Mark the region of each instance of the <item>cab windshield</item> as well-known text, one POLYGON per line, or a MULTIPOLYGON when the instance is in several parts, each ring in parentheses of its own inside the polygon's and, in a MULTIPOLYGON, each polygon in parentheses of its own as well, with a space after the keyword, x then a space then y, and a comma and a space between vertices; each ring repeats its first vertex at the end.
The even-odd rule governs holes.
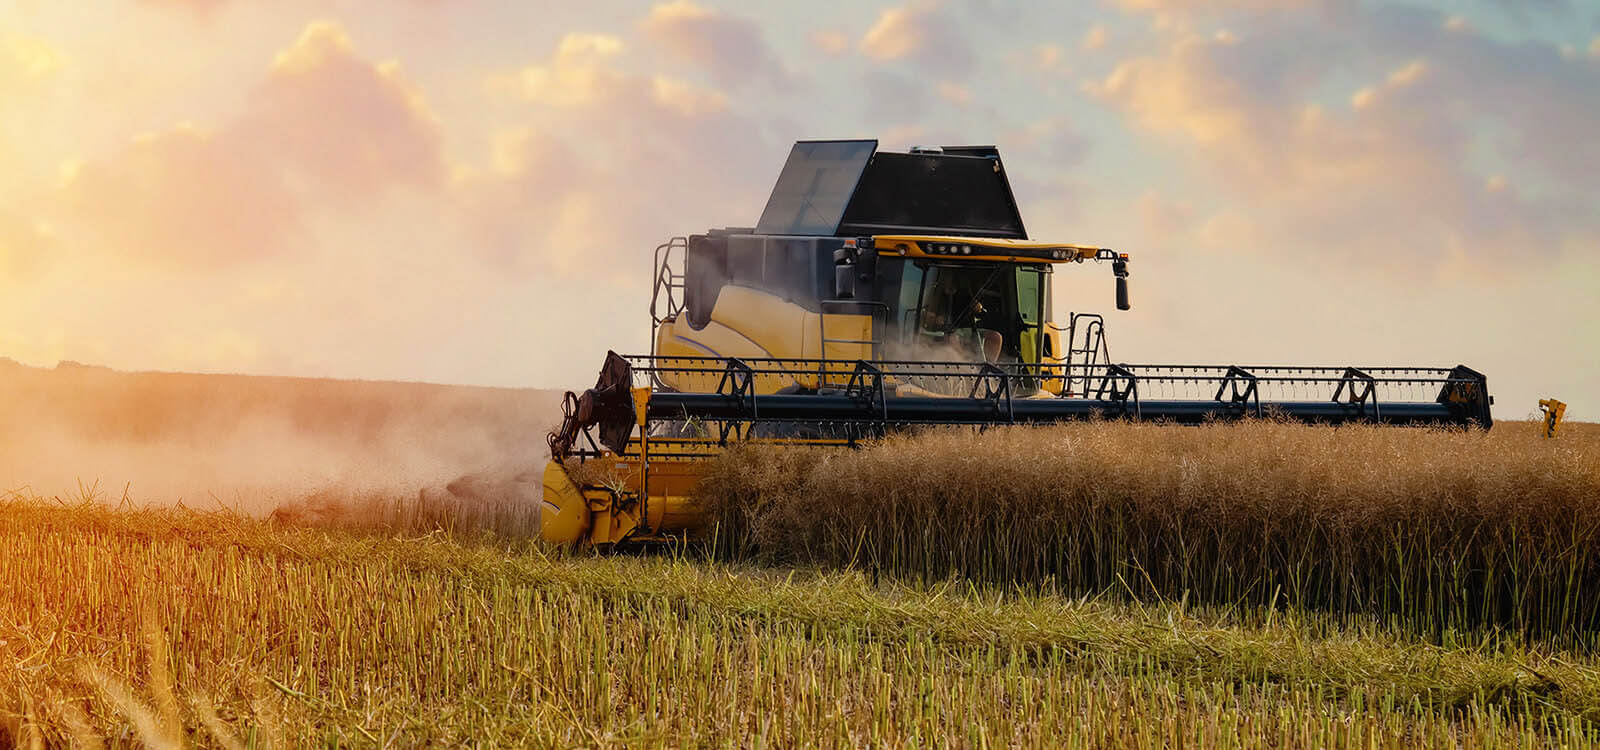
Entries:
POLYGON ((1009 264, 916 261, 904 263, 899 292, 897 350, 890 353, 892 358, 922 361, 958 361, 1008 363, 1038 363, 1041 347, 1040 327, 1044 317, 1044 267, 1009 264))

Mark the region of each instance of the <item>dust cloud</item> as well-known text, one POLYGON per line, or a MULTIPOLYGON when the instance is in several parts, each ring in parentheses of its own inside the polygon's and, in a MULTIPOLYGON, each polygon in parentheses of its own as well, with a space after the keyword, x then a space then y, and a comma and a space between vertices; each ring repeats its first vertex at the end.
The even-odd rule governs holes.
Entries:
POLYGON ((556 391, 232 375, 122 372, 65 362, 52 369, 33 368, 0 358, 0 492, 75 500, 92 493, 105 502, 126 499, 137 505, 177 504, 198 508, 226 507, 245 513, 314 521, 364 503, 417 501, 433 508, 484 505, 535 512, 545 452, 544 436, 559 415, 556 391))

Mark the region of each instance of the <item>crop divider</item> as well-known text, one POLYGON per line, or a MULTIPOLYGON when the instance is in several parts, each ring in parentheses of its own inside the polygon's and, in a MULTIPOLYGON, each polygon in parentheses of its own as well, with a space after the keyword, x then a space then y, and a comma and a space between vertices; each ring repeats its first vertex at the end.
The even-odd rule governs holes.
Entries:
POLYGON ((1122 364, 1108 364, 1104 375, 1095 391, 1096 400, 1111 401, 1119 406, 1119 416, 1126 416, 1128 412, 1128 403, 1131 398, 1133 405, 1133 415, 1136 420, 1142 418, 1138 389, 1139 376, 1122 364))
MULTIPOLYGON (((739 358, 729 357, 716 392, 734 399, 741 408, 748 410, 749 418, 754 421, 760 417, 754 392, 755 373, 752 367, 739 358)), ((743 422, 732 420, 719 422, 719 445, 725 445, 730 434, 737 438, 743 438, 746 434, 740 430, 743 422)))
POLYGON ((990 362, 982 364, 967 398, 977 398, 980 388, 984 393, 982 399, 995 402, 994 408, 997 413, 1001 412, 1000 401, 1004 402, 1004 413, 1008 424, 1015 424, 1015 413, 1012 396, 1011 374, 990 362))
POLYGON ((1238 366, 1229 366, 1219 384, 1213 400, 1227 404, 1234 410, 1244 412, 1253 402, 1255 415, 1258 419, 1262 414, 1258 385, 1260 381, 1256 375, 1238 366))
POLYGON ((1376 380, 1373 376, 1357 368, 1346 367, 1332 397, 1332 402, 1339 403, 1348 386, 1348 395, 1343 402, 1357 407, 1357 413, 1364 416, 1366 412, 1365 404, 1370 401, 1372 405, 1372 414, 1375 420, 1381 418, 1379 399, 1375 395, 1376 380))
MULTIPOLYGON (((862 403, 868 413, 874 414, 875 420, 872 431, 874 435, 880 436, 884 433, 888 421, 887 400, 884 382, 884 371, 864 360, 858 360, 846 386, 846 394, 862 403)), ((861 431, 859 422, 852 421, 847 424, 847 439, 850 446, 854 447, 861 431)))

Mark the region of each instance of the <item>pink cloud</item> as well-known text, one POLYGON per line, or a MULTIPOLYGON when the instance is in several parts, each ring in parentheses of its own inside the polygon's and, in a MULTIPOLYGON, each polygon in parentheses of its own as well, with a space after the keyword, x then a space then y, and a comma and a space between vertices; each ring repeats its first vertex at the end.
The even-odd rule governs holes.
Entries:
POLYGON ((211 12, 222 6, 228 0, 139 0, 140 3, 153 7, 181 10, 203 15, 211 12))
POLYGON ((767 44, 760 26, 751 20, 703 7, 688 0, 676 0, 670 4, 655 5, 640 26, 644 34, 673 57, 705 69, 722 85, 741 85, 757 81, 781 88, 788 88, 793 84, 792 75, 781 63, 767 44))
MULTIPOLYGON (((1600 234, 1592 209, 1597 199, 1592 182, 1555 195, 1538 189, 1539 180, 1567 180, 1563 173, 1576 165, 1600 165, 1600 152, 1590 139, 1564 130, 1600 117, 1600 76, 1559 65, 1555 54, 1531 57, 1526 49, 1505 47, 1416 18, 1384 18, 1352 13, 1309 43, 1297 24, 1271 25, 1239 38, 1182 34, 1160 53, 1130 58, 1087 90, 1144 130, 1158 134, 1194 161, 1221 191, 1215 198, 1242 202, 1237 212, 1224 202, 1223 211, 1248 217, 1281 248, 1297 248, 1322 262, 1375 263, 1391 267, 1469 267, 1510 252, 1525 257, 1544 257, 1593 243, 1600 234), (1312 94, 1352 70, 1344 64, 1356 49, 1363 62, 1385 60, 1389 65, 1350 97, 1346 106, 1328 106, 1312 94), (1503 133, 1491 148, 1516 169, 1512 179, 1491 180, 1474 166, 1486 132, 1503 133)), ((1305 18, 1304 24, 1327 24, 1328 17, 1305 18)))
POLYGON ((262 151, 291 164, 330 195, 345 198, 377 195, 396 185, 434 185, 443 179, 446 169, 441 150, 440 124, 419 89, 408 81, 397 62, 374 63, 360 56, 341 27, 328 21, 311 23, 291 46, 279 53, 260 88, 255 92, 250 113, 235 126, 237 147, 262 151))
POLYGON ((252 154, 240 154, 227 136, 182 127, 137 139, 118 155, 82 164, 67 180, 60 195, 62 233, 81 242, 80 247, 131 259, 184 266, 215 266, 276 255, 288 250, 301 225, 298 205, 281 177, 252 154))
POLYGON ((621 257, 640 258, 645 250, 671 236, 724 225, 752 222, 764 197, 773 164, 781 160, 781 148, 770 145, 757 123, 733 110, 728 95, 660 74, 632 72, 624 65, 628 45, 614 37, 570 34, 544 59, 498 79, 500 91, 525 109, 507 127, 492 168, 473 174, 458 188, 456 198, 488 257, 509 267, 553 269, 563 273, 639 275, 638 267, 618 268, 608 262, 621 257))
POLYGON ((441 184, 445 173, 437 125, 418 92, 405 81, 394 64, 374 64, 358 56, 338 25, 314 22, 278 56, 263 82, 251 93, 245 113, 209 131, 186 125, 135 139, 119 152, 82 163, 64 179, 53 216, 64 236, 80 239, 80 246, 128 258, 190 266, 213 266, 289 253, 311 241, 304 230, 308 216, 328 206, 367 206, 393 189, 441 184))

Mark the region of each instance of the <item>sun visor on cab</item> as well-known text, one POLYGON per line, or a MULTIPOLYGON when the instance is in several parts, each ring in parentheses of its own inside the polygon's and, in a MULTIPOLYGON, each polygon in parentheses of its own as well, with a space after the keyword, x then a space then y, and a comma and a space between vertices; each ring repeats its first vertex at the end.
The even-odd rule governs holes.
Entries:
POLYGON ((843 141, 803 141, 795 143, 756 227, 757 234, 817 236, 856 236, 898 234, 924 234, 1026 239, 1027 235, 998 151, 993 146, 954 146, 909 153, 877 152, 877 140, 847 140, 843 141))

